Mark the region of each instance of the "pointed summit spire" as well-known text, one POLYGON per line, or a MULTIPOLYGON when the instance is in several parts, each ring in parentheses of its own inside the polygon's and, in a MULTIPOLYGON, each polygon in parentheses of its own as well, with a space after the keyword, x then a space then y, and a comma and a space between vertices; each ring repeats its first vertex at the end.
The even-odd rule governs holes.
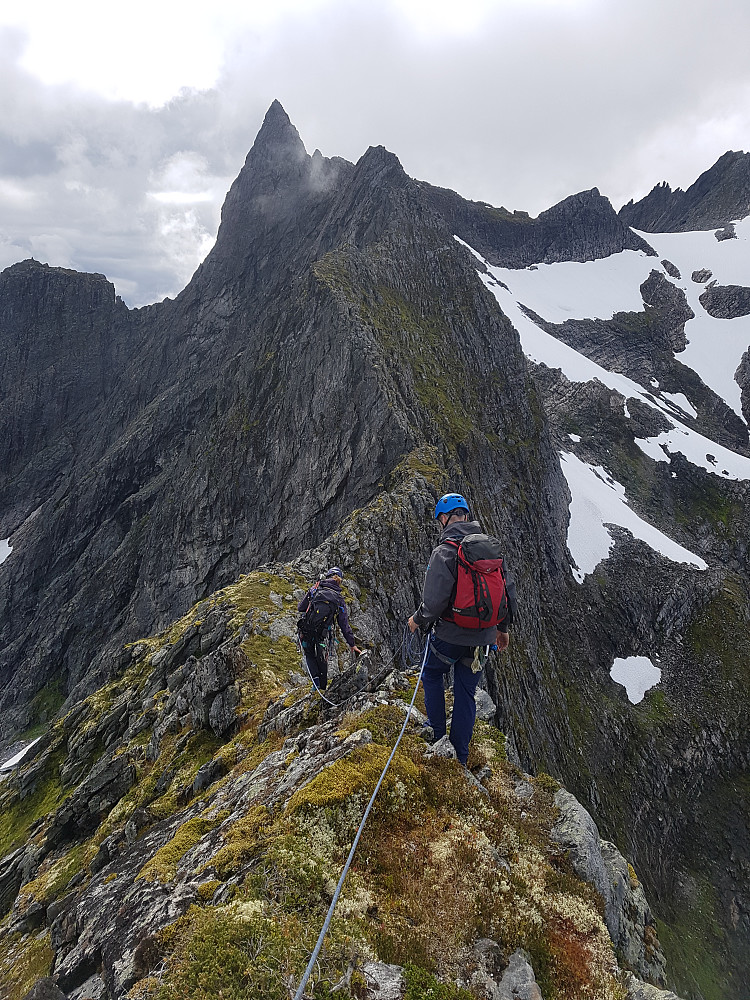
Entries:
POLYGON ((268 109, 249 156, 259 154, 263 156, 276 155, 290 156, 298 162, 307 156, 306 151, 298 132, 280 102, 275 99, 268 109))

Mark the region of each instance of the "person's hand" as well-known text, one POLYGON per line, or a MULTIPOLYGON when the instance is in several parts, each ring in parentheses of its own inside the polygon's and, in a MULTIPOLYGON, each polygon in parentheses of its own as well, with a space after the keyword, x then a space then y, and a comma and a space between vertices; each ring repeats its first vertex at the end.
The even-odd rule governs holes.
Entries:
POLYGON ((350 647, 352 652, 356 654, 357 655, 361 655, 363 651, 358 646, 354 645, 355 646, 350 647))
POLYGON ((496 643, 499 651, 505 650, 509 644, 509 633, 498 631, 496 643))
POLYGON ((415 621, 413 614, 408 620, 408 626, 411 632, 413 633, 417 631, 419 627, 415 621))

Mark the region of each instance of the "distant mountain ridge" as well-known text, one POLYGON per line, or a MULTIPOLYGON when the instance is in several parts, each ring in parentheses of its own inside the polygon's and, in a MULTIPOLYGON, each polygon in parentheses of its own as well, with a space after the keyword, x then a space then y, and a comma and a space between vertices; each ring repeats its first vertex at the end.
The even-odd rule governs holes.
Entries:
POLYGON ((649 194, 637 202, 632 200, 621 208, 618 216, 624 224, 639 230, 656 233, 665 232, 682 232, 720 228, 734 221, 744 218, 750 214, 750 153, 727 151, 685 191, 679 188, 673 190, 666 181, 655 186, 649 194))

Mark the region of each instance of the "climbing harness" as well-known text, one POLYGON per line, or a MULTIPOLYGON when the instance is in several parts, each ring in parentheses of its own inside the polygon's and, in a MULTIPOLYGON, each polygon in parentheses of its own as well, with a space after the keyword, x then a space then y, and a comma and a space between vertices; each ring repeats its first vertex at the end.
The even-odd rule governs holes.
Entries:
POLYGON ((418 691, 429 649, 429 635, 425 644, 419 673, 412 698, 402 727, 386 764, 380 776, 361 820, 343 870, 335 891, 322 928, 305 972, 293 1000, 301 1000, 305 988, 316 962, 333 915, 334 910, 367 819, 380 787, 384 779, 408 724, 418 691))

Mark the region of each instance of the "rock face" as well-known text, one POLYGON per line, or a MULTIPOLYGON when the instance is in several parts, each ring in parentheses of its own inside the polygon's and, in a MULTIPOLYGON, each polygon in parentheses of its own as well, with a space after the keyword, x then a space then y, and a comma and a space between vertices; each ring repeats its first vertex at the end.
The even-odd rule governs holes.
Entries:
POLYGON ((715 318, 728 319, 736 318, 750 314, 750 288, 742 286, 728 285, 724 286, 711 283, 700 296, 700 302, 709 314, 715 318))
POLYGON ((571 794, 562 789, 555 794, 555 803, 559 810, 559 817, 552 831, 552 838, 568 851, 574 869, 578 875, 595 886, 605 903, 605 920, 617 953, 626 966, 641 978, 662 986, 665 982, 666 963, 657 938, 656 925, 643 891, 632 870, 614 844, 601 839, 597 828, 590 815, 571 794))
POLYGON ((750 214, 750 153, 728 151, 724 154, 685 191, 679 188, 674 190, 665 182, 656 186, 647 196, 638 202, 628 202, 618 213, 624 225, 648 232, 681 232, 716 229, 750 214))
POLYGON ((652 255, 656 252, 620 220, 609 202, 596 188, 569 197, 533 219, 523 212, 510 212, 481 203, 468 202, 453 192, 423 183, 420 185, 433 209, 443 217, 449 230, 480 252, 491 264, 504 267, 525 267, 533 264, 572 260, 583 261, 605 257, 625 249, 640 250, 652 255))

